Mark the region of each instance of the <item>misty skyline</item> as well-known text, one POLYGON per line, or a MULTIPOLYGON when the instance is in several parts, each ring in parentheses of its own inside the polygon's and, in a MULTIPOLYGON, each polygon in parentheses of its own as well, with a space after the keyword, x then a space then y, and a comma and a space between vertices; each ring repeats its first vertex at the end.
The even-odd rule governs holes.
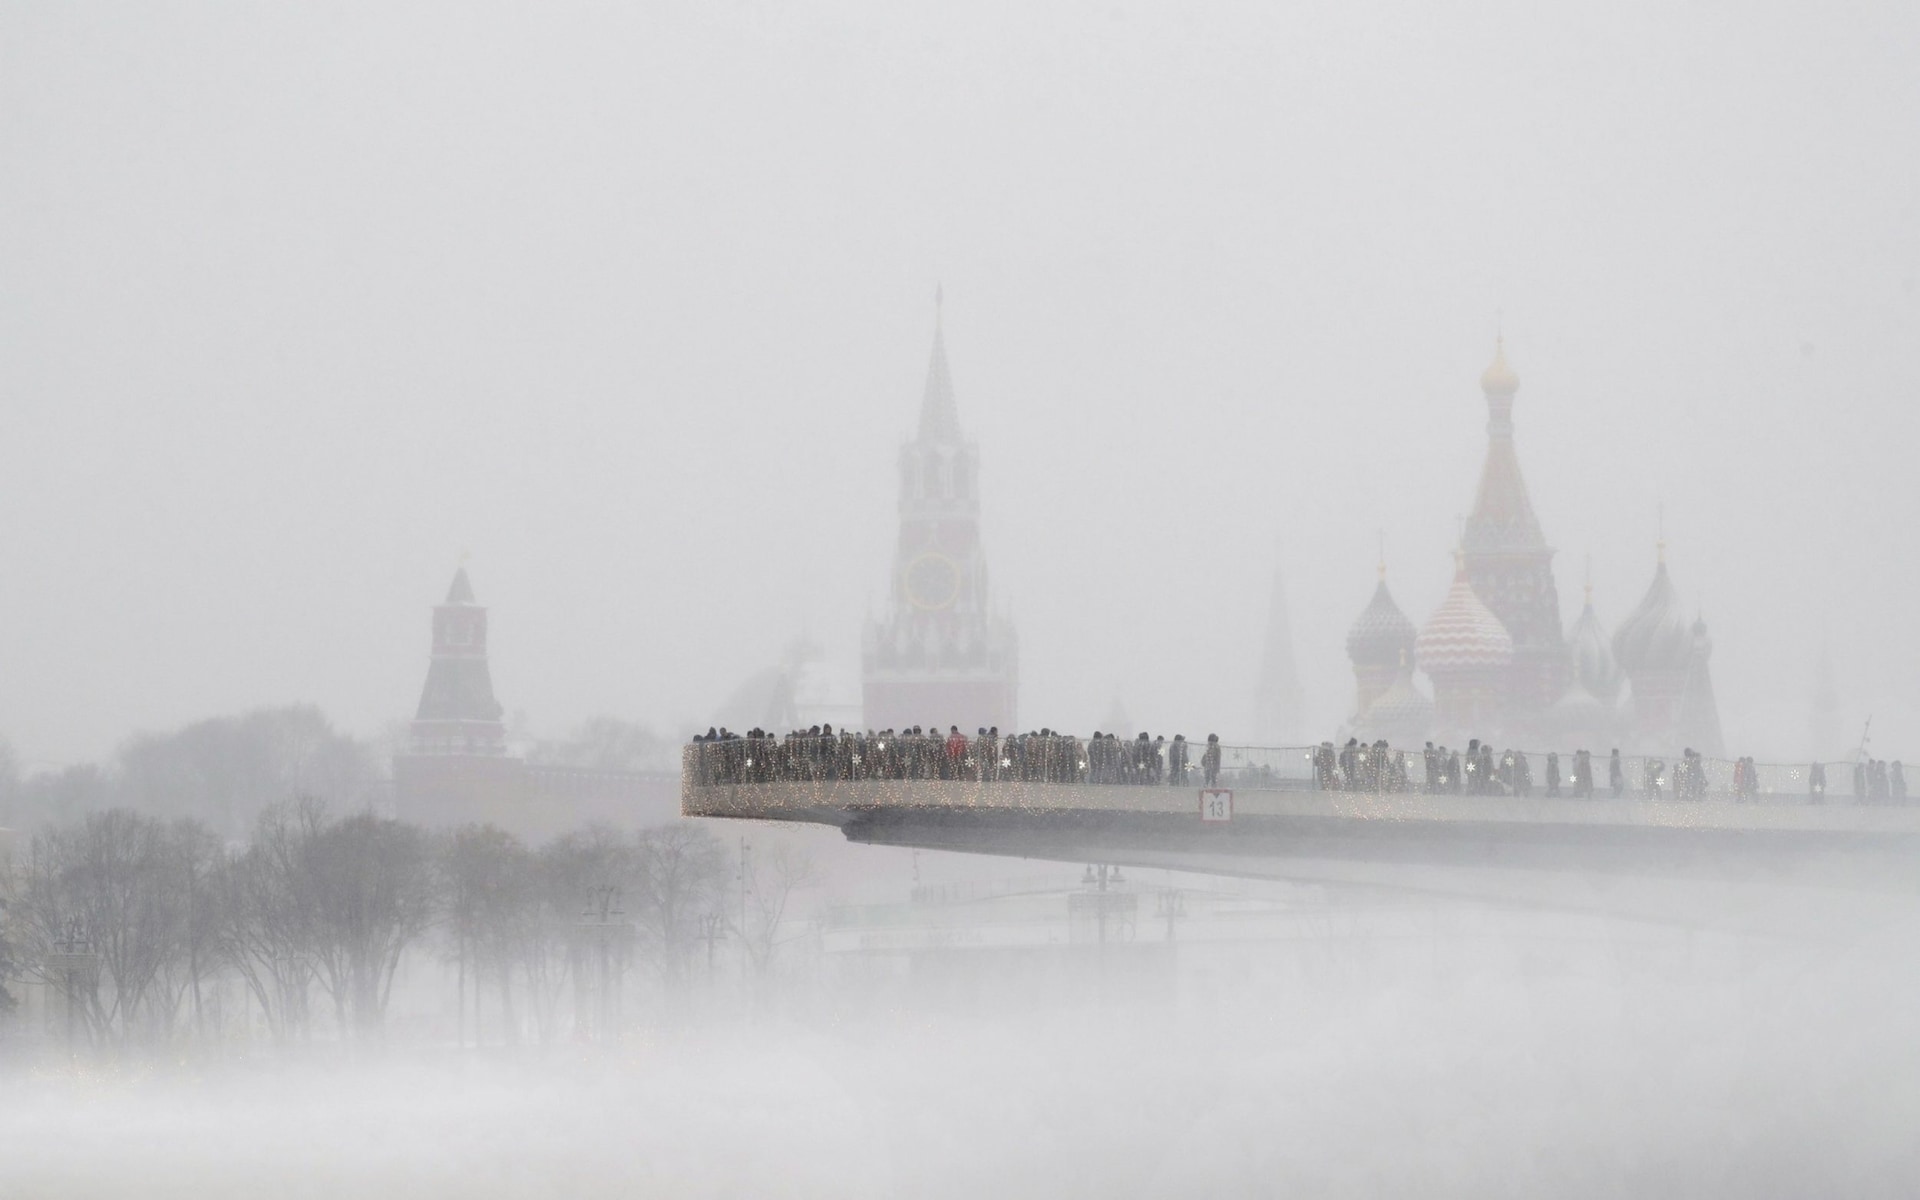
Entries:
POLYGON ((8 571, 0 576, 0 729, 28 766, 101 756, 127 735, 262 704, 307 700, 361 734, 410 716, 426 666, 428 613, 464 552, 492 623, 497 694, 547 732, 608 711, 685 733, 804 630, 844 660, 886 595, 898 444, 914 427, 940 283, 961 426, 980 447, 983 539, 994 591, 1020 631, 1022 724, 1091 728, 1119 696, 1142 727, 1194 734, 1249 726, 1278 537, 1310 723, 1328 737, 1353 700, 1341 637, 1370 594, 1380 530, 1395 596, 1417 624, 1440 602, 1485 445, 1479 378, 1500 329, 1517 374, 1516 441, 1571 622, 1590 554, 1599 616, 1615 628, 1651 580, 1660 508, 1680 598, 1707 616, 1730 753, 1799 755, 1821 637, 1831 638, 1843 723, 1875 712, 1876 752, 1911 750, 1920 638, 1910 614, 1920 332, 1920 171, 1909 153, 1920 18, 1895 6, 1834 20, 1788 10, 1238 9, 1188 17, 1122 4, 907 14, 737 6, 626 11, 270 10, 8 8, 0 23, 0 373, 14 433, 0 447, 8 571))

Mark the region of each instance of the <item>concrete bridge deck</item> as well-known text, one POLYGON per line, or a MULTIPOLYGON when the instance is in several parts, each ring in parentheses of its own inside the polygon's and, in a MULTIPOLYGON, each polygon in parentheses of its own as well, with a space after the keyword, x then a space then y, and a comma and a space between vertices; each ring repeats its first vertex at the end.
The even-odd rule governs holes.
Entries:
POLYGON ((1898 894, 1920 899, 1920 808, 1781 801, 1598 799, 1321 792, 1284 787, 1234 789, 1231 820, 1202 821, 1200 788, 919 780, 818 780, 742 783, 704 782, 691 771, 682 778, 682 810, 688 816, 806 822, 835 826, 851 841, 967 852, 1432 892, 1527 903, 1558 903, 1573 889, 1658 913, 1681 901, 1668 885, 1724 884, 1718 902, 1732 912, 1769 906, 1753 889, 1898 894), (1628 880, 1640 885, 1623 900, 1628 880))

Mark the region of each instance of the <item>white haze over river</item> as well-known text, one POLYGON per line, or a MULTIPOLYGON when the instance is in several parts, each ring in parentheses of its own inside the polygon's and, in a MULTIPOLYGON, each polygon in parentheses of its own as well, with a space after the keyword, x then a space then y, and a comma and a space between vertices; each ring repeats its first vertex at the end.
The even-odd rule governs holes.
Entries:
MULTIPOLYGON (((32 1072, 0 1088, 0 1197, 581 1197, 631 1195, 742 1197, 1513 1196, 1908 1196, 1920 1183, 1920 1054, 1911 910, 1863 902, 1853 932, 1816 944, 1657 928, 1578 913, 1509 913, 1417 902, 1412 936, 1391 919, 1401 900, 1340 905, 1311 906, 1293 938, 1181 947, 1177 984, 1160 994, 1097 973, 1026 988, 1010 1003, 986 966, 948 971, 933 996, 885 986, 800 989, 807 1002, 634 1034, 615 1049, 573 1045, 547 1052, 405 1048, 348 1062, 316 1050, 305 1065, 273 1061, 32 1072)), ((1241 906, 1286 889, 1222 883, 1241 906)))
MULTIPOLYGON (((218 828, 179 842, 208 863, 245 859, 255 813, 337 776, 257 770, 239 745, 313 745, 338 768, 337 818, 399 796, 389 750, 405 744, 429 653, 429 609, 469 557, 485 607, 490 695, 516 747, 603 744, 664 765, 811 644, 824 709, 859 693, 865 619, 885 612, 899 549, 901 440, 913 430, 934 337, 936 287, 959 424, 978 452, 980 560, 988 607, 1018 629, 1018 725, 1280 744, 1255 705, 1263 642, 1277 623, 1297 664, 1300 735, 1332 737, 1356 714, 1348 635, 1380 572, 1415 622, 1441 606, 1486 449, 1495 340, 1523 382, 1513 426, 1564 617, 1618 628, 1654 577, 1660 542, 1680 599, 1672 612, 1711 623, 1712 676, 1729 757, 1920 756, 1920 3, 649 0, 645 3, 0 3, 0 895, 91 805, 218 828)), ((1102 951, 1069 929, 1082 867, 851 847, 833 832, 714 822, 710 881, 725 910, 680 908, 666 954, 635 958, 623 1037, 484 1049, 457 1044, 446 904, 406 952, 383 1040, 343 1038, 330 1010, 298 1053, 275 1051, 248 1009, 233 961, 213 966, 195 886, 224 877, 156 867, 138 883, 175 896, 172 974, 148 995, 178 1001, 132 1052, 67 1061, 49 999, 56 963, 85 959, 67 895, 89 892, 50 870, 37 925, 24 905, 0 919, 0 975, 23 998, 0 1019, 0 1198, 1754 1197, 1920 1196, 1920 907, 1914 894, 1856 897, 1781 921, 1796 893, 1708 905, 1685 890, 1566 872, 1518 909, 1425 894, 1389 860, 1371 863, 1397 892, 1138 873, 1138 943, 1102 951), (1040 953, 890 944, 921 886, 1035 877, 1037 926, 954 923, 982 945, 1043 926, 1059 936, 1040 953), (759 959, 747 886, 805 845, 816 872, 788 912, 762 913, 759 959), (225 997, 216 1033, 189 1037, 182 957, 225 997)), ((311 967, 313 895, 284 886, 248 932, 293 930, 271 961, 311 967)), ((615 876, 566 878, 605 900, 615 876)))

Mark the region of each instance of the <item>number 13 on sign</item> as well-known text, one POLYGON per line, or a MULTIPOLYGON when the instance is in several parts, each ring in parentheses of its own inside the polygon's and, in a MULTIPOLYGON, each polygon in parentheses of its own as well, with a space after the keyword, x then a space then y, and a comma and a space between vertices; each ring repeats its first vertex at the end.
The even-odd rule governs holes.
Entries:
POLYGON ((1226 822, 1232 820, 1233 808, 1233 792, 1228 789, 1202 789, 1199 794, 1201 820, 1208 822, 1226 822))

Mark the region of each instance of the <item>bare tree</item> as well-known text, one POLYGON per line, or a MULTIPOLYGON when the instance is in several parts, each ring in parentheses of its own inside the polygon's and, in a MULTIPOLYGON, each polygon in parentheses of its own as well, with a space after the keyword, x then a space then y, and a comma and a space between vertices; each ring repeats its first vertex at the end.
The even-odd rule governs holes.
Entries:
POLYGON ((543 1039, 550 1039, 557 1030, 562 983, 571 982, 575 1004, 575 1029, 584 1034, 616 1021, 622 987, 632 957, 633 935, 625 913, 638 901, 636 852, 632 841, 603 824, 560 837, 538 851, 538 914, 525 954, 524 967, 543 1039))
POLYGON ((312 846, 324 821, 324 808, 315 800, 273 806, 260 815, 249 849, 225 865, 216 883, 220 896, 215 910, 221 957, 239 973, 262 1010, 274 1039, 282 1043, 309 1035, 311 1027, 310 995, 317 969, 317 933, 311 895, 315 884, 310 859, 312 846))
POLYGON ((425 833, 416 827, 364 812, 319 827, 312 839, 310 855, 317 977, 332 1000, 338 1022, 365 1037, 380 1032, 392 982, 403 952, 432 924, 435 896, 431 850, 425 833))
POLYGON ((721 842, 710 833, 693 823, 681 822, 643 830, 637 837, 636 902, 632 908, 641 934, 665 989, 675 995, 682 990, 691 956, 701 936, 700 917, 718 906, 727 871, 721 842))
MULTIPOLYGON (((152 818, 121 809, 88 815, 78 824, 44 830, 35 836, 24 874, 22 914, 35 961, 44 963, 80 929, 98 958, 102 986, 66 997, 83 1014, 90 1031, 125 1048, 138 1037, 157 1042, 170 1034, 180 992, 169 984, 187 976, 177 968, 189 955, 188 891, 180 871, 182 841, 203 847, 207 831, 190 823, 171 828, 152 818)), ((48 984, 66 990, 72 978, 42 971, 48 984)))
POLYGON ((477 1036, 479 1000, 489 980, 498 988, 505 1039, 517 1041, 518 1025, 513 1006, 513 973, 522 956, 534 901, 533 857, 516 837, 492 825, 470 825, 454 831, 442 844, 437 862, 446 928, 459 964, 461 999, 464 1014, 466 977, 471 972, 474 979, 477 1036))
POLYGON ((192 815, 209 822, 226 837, 242 836, 265 807, 304 796, 318 797, 345 809, 363 802, 378 772, 367 746, 334 730, 321 712, 312 706, 288 706, 199 721, 175 731, 136 738, 120 749, 115 776, 116 802, 156 816, 192 815))
POLYGON ((763 858, 765 867, 754 867, 748 890, 747 928, 743 932, 743 938, 755 975, 766 977, 782 939, 781 931, 794 891, 810 886, 818 879, 812 857, 785 845, 777 844, 763 858))
POLYGON ((167 826, 159 888, 173 895, 181 921, 179 952, 164 963, 155 992, 156 1005, 165 1007, 161 1022, 170 1027, 176 1025, 182 1008, 189 1014, 191 1031, 196 1039, 206 1037, 203 983, 220 964, 222 919, 219 910, 225 898, 219 882, 226 858, 221 841, 209 827, 194 819, 178 819, 167 826))
POLYGON ((4 891, 7 882, 0 879, 0 1018, 4 1018, 17 1008, 17 1000, 7 985, 18 977, 20 965, 15 947, 15 937, 11 928, 15 904, 4 891))
POLYGON ((677 769, 680 749, 677 739, 666 737, 650 729, 607 715, 590 719, 562 740, 542 740, 533 747, 530 756, 534 761, 609 771, 629 771, 653 769, 677 769))

